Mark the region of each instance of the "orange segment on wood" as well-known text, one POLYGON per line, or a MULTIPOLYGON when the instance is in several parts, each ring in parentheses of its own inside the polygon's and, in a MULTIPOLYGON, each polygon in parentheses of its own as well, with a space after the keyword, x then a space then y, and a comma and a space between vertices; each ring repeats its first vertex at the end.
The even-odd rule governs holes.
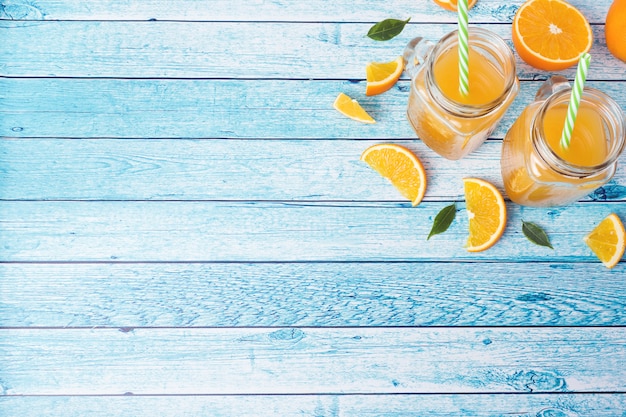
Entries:
POLYGON ((500 238, 504 231, 507 219, 506 208, 503 197, 497 189, 491 184, 483 180, 475 178, 463 178, 467 213, 469 218, 469 236, 466 248, 469 252, 477 252, 485 250, 493 246, 500 238))
MULTIPOLYGON (((433 0, 437 5, 447 10, 452 11, 457 11, 458 0, 433 0)), ((468 9, 471 9, 475 4, 477 0, 468 0, 468 9)))
POLYGON ((344 115, 354 120, 364 123, 375 123, 375 121, 361 106, 358 102, 345 94, 344 93, 340 93, 335 100, 332 106, 338 111, 344 115))
POLYGON ((591 28, 586 18, 579 10, 562 0, 527 0, 517 11, 513 21, 512 30, 512 37, 515 48, 522 59, 535 68, 551 71, 564 69, 577 64, 581 54, 590 50, 593 40, 591 28))
POLYGON ((626 232, 620 219, 614 212, 599 223, 594 230, 584 237, 584 241, 608 269, 612 268, 618 264, 622 257, 626 248, 626 232))
POLYGON ((370 96, 380 94, 388 90, 395 85, 397 81, 400 77, 404 68, 404 62, 402 56, 400 56, 392 61, 383 63, 373 62, 367 64, 366 69, 366 77, 367 81, 366 90, 366 95, 370 96))
POLYGON ((419 205, 424 196, 427 184, 426 174, 422 164, 418 157, 408 149, 402 146, 393 144, 378 144, 370 147, 363 152, 360 159, 365 162, 382 176, 390 181, 403 196, 411 201, 413 206, 419 205))
POLYGON ((606 17, 605 26, 606 45, 610 52, 619 59, 626 62, 626 0, 614 0, 609 9, 606 17))

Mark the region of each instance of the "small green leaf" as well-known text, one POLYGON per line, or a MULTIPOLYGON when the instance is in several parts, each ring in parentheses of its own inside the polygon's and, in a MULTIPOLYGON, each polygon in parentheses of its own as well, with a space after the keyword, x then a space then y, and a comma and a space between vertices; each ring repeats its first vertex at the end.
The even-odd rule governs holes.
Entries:
POLYGON ((534 223, 522 221, 522 230, 525 236, 534 244, 546 247, 553 249, 548 236, 542 228, 534 223))
POLYGON ((428 236, 427 241, 434 235, 440 234, 444 232, 448 229, 452 222, 455 218, 456 214, 456 207, 455 203, 450 205, 443 208, 437 215, 434 220, 432 228, 428 236))
POLYGON ((367 34, 368 37, 374 40, 379 41, 386 41, 391 39, 401 33, 405 26, 410 20, 410 17, 406 20, 390 19, 386 19, 377 23, 371 27, 367 34))

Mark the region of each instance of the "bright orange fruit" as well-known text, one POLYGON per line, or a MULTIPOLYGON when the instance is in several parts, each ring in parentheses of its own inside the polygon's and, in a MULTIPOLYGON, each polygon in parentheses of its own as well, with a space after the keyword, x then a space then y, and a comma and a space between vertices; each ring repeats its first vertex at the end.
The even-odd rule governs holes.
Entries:
MULTIPOLYGON (((436 4, 445 9, 451 11, 457 11, 457 8, 458 0, 433 0, 436 4)), ((475 4, 477 0, 468 0, 468 9, 471 9, 475 4)))
POLYGON ((626 62, 626 0, 614 0, 609 9, 606 17, 605 26, 606 45, 610 52, 619 59, 626 62))
POLYGON ((366 67, 366 74, 367 80, 366 91, 366 95, 370 96, 380 94, 388 90, 395 85, 402 73, 404 68, 404 62, 402 56, 400 56, 392 61, 383 63, 373 62, 368 63, 366 67))
POLYGON ((620 219, 614 212, 600 222, 588 235, 583 238, 585 242, 608 269, 612 268, 618 264, 622 257, 626 248, 626 232, 620 219))
POLYGON ((516 51, 525 62, 536 68, 549 71, 561 70, 577 64, 581 54, 590 50, 593 42, 593 36, 590 25, 585 17, 580 11, 563 0, 527 0, 517 11, 513 21, 512 30, 512 38, 516 51))
POLYGON ((394 144, 378 144, 370 147, 363 152, 359 159, 365 162, 382 176, 390 181, 403 196, 411 201, 413 206, 418 205, 424 197, 427 184, 426 174, 422 164, 418 157, 408 149, 402 146, 394 144))
POLYGON ((466 209, 469 219, 469 236, 466 248, 469 252, 476 252, 483 251, 493 246, 501 237, 504 231, 507 219, 506 206, 503 198, 500 192, 490 183, 481 179, 475 178, 463 178, 466 205, 466 209))
POLYGON ((332 106, 338 111, 344 115, 354 120, 364 123, 375 123, 375 121, 361 106, 358 102, 350 97, 343 93, 340 93, 335 100, 332 106))

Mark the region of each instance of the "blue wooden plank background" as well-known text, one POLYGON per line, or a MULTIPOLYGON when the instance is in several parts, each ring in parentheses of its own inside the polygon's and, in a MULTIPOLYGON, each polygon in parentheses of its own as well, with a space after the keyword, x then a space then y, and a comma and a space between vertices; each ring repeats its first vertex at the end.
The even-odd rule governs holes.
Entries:
MULTIPOLYGON (((518 61, 521 92, 493 135, 477 152, 460 161, 446 161, 424 146, 405 120, 409 81, 404 75, 394 88, 379 96, 365 97, 365 63, 394 59, 413 36, 423 35, 435 40, 455 27, 456 17, 428 0, 365 1, 153 0, 140 1, 0 0, 0 399, 0 416, 294 416, 622 416, 626 407, 626 266, 605 270, 581 239, 611 211, 626 221, 626 170, 623 157, 613 181, 574 205, 548 209, 524 208, 507 201, 509 220, 503 239, 486 253, 470 254, 463 247, 468 233, 461 178, 482 177, 503 190, 498 166, 504 133, 550 74, 518 61), (423 204, 413 208, 390 185, 358 159, 363 149, 380 142, 402 143, 423 160, 430 181, 423 204), (378 122, 374 125, 361 125, 338 114, 331 104, 341 90, 357 98, 378 122), (412 19, 400 36, 386 43, 364 37, 370 26, 384 17, 412 19), (538 223, 548 231, 555 250, 534 246, 521 234, 521 219, 538 223), (435 214, 453 201, 458 217, 446 233, 426 241, 435 214)), ((588 84, 608 92, 626 110, 626 66, 606 50, 603 22, 611 0, 571 0, 590 20, 595 35, 588 84)), ((470 13, 470 23, 496 31, 512 48, 510 23, 521 1, 479 0, 470 13)), ((561 72, 572 80, 573 68, 561 72)))

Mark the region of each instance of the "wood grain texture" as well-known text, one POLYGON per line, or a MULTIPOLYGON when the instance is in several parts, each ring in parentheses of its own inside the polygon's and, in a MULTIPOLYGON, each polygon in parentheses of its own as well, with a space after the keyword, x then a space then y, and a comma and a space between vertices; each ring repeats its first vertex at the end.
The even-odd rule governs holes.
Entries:
MULTIPOLYGON (((410 38, 422 34, 434 40, 456 27, 456 15, 435 6, 432 0, 367 1, 231 0, 130 1, 0 0, 0 413, 1 417, 269 415, 286 416, 429 416, 616 417, 626 410, 626 284, 625 263, 606 271, 581 238, 611 211, 626 219, 626 168, 621 164, 614 181, 580 203, 553 209, 528 209, 508 202, 509 224, 501 241, 486 253, 468 254, 463 247, 468 232, 460 179, 469 175, 487 179, 503 189, 498 166, 502 137, 548 74, 517 61, 522 91, 493 136, 478 152, 459 162, 445 161, 424 147, 405 119, 409 82, 405 76, 393 89, 377 97, 365 97, 364 64, 396 57, 410 38), (416 209, 399 197, 394 188, 357 159, 366 146, 381 142, 403 143, 423 159, 431 182, 424 202, 416 209), (331 108, 339 91, 357 98, 379 123, 368 127, 344 118, 331 108), (376 20, 411 16, 410 23, 398 38, 381 44, 363 36, 376 20), (425 241, 435 214, 451 201, 457 201, 457 219, 448 232, 425 241), (555 250, 534 246, 521 235, 521 219, 541 224, 551 237, 555 250)), ((594 36, 589 84, 608 92, 626 109, 626 66, 606 52, 603 24, 611 0, 572 0, 592 22, 594 36)), ((521 1, 480 0, 470 13, 470 23, 495 30, 511 45, 510 22, 521 1)), ((562 72, 571 79, 574 69, 562 72)))
MULTIPOLYGON (((361 152, 380 141, 331 139, 327 140, 240 140, 86 139, 74 140, 54 139, 0 140, 0 200, 207 200, 358 201, 406 201, 391 184, 359 159, 361 152)), ((420 156, 428 176, 428 188, 424 201, 447 201, 461 197, 462 178, 469 176, 482 178, 501 187, 500 162, 501 142, 488 140, 478 151, 459 161, 449 161, 438 156, 418 140, 389 140, 406 146, 420 156)), ((590 195, 584 200, 611 201, 626 201, 626 167, 621 164, 611 182, 590 195)))
POLYGON ((164 327, 335 326, 626 326, 626 300, 622 266, 614 273, 608 273, 600 263, 583 264, 543 263, 367 263, 208 264, 0 264, 0 327, 164 327))
MULTIPOLYGON (((417 138, 406 117, 409 82, 404 80, 383 95, 368 97, 364 95, 365 83, 336 80, 268 80, 260 81, 232 80, 134 80, 100 79, 0 79, 0 136, 18 138, 41 137, 60 138, 224 138, 275 139, 373 139, 391 141, 417 138), (364 108, 377 120, 377 124, 363 124, 347 118, 332 108, 332 104, 338 94, 342 91, 360 101, 364 108)), ((542 81, 523 82, 520 92, 494 132, 492 137, 501 139, 525 106, 532 102, 542 81)), ((621 107, 626 109, 626 90, 616 87, 616 83, 589 81, 588 85, 611 94, 621 107)))
MULTIPOLYGON (((400 36, 386 42, 377 42, 365 37, 371 24, 319 23, 294 24, 288 23, 174 22, 25 22, 0 21, 0 30, 6 40, 0 52, 0 75, 15 77, 103 77, 130 78, 246 78, 333 79, 364 80, 365 66, 369 61, 388 61, 402 54, 407 43, 417 35, 435 41, 456 28, 455 24, 408 24, 400 36), (281 39, 279 50, 273 50, 267 38, 281 39), (51 41, 56 47, 48 48, 51 41)), ((594 26, 594 44, 590 52, 593 56, 589 71, 589 80, 621 80, 626 78, 626 66, 607 51, 603 26, 594 26)), ((516 54, 518 65, 518 78, 530 80, 549 74, 526 65, 516 54)), ((490 25, 475 24, 474 27, 485 27, 499 35, 512 47, 510 24, 490 25)), ((575 68, 560 71, 573 79, 575 68)))
POLYGON ((626 406, 626 396, 622 394, 541 394, 526 395, 508 394, 429 395, 394 394, 394 395, 282 395, 264 396, 195 396, 141 397, 137 396, 109 397, 57 397, 0 397, 0 407, 9 416, 32 417, 56 417, 60 415, 67 417, 109 417, 113 409, 118 417, 133 417, 152 414, 155 409, 160 417, 193 417, 209 415, 217 417, 270 415, 275 416, 303 416, 318 417, 322 416, 379 417, 447 417, 451 416, 480 417, 512 416, 521 417, 587 416, 602 417, 616 417, 626 406))
MULTIPOLYGON (((170 3, 157 0, 144 0, 140 2, 120 2, 113 0, 86 3, 78 0, 39 0, 35 2, 27 0, 1 0, 0 5, 0 19, 21 20, 141 20, 222 21, 287 21, 291 22, 330 21, 353 22, 375 22, 389 17, 404 18, 410 16, 413 22, 435 23, 440 22, 454 23, 457 16, 435 5, 431 0, 397 0, 391 3, 382 1, 373 3, 367 0, 325 2, 321 8, 318 2, 291 0, 272 1, 244 0, 234 3, 228 0, 213 0, 209 3, 190 0, 177 0, 175 6, 170 3)), ((522 1, 480 0, 470 13, 471 22, 509 22, 522 1)), ((591 2, 583 0, 570 0, 571 4, 584 10, 586 16, 592 23, 603 23, 611 0, 602 0, 591 2)))
POLYGON ((265 394, 470 393, 625 392, 626 384, 619 370, 626 359, 626 327, 602 328, 477 328, 300 328, 162 329, 4 329, 0 341, 0 366, 3 370, 0 390, 9 395, 121 395, 129 392, 137 395, 265 394))
MULTIPOLYGON (((609 204, 591 203, 549 209, 532 209, 508 204, 508 226, 498 244, 489 250, 481 253, 469 253, 462 247, 467 238, 467 217, 463 203, 458 203, 457 219, 447 232, 426 241, 433 219, 445 203, 424 203, 417 207, 394 203, 332 204, 328 203, 186 202, 4 202, 0 207, 0 242, 0 262, 36 261, 101 262, 117 261, 238 262, 273 261, 277 262, 336 261, 489 261, 596 262, 597 258, 581 239, 612 211, 626 219, 626 202, 609 204), (531 244, 521 233, 521 219, 541 224, 550 235, 554 250, 531 244)), ((623 270, 622 264, 613 271, 618 276, 623 270)))

